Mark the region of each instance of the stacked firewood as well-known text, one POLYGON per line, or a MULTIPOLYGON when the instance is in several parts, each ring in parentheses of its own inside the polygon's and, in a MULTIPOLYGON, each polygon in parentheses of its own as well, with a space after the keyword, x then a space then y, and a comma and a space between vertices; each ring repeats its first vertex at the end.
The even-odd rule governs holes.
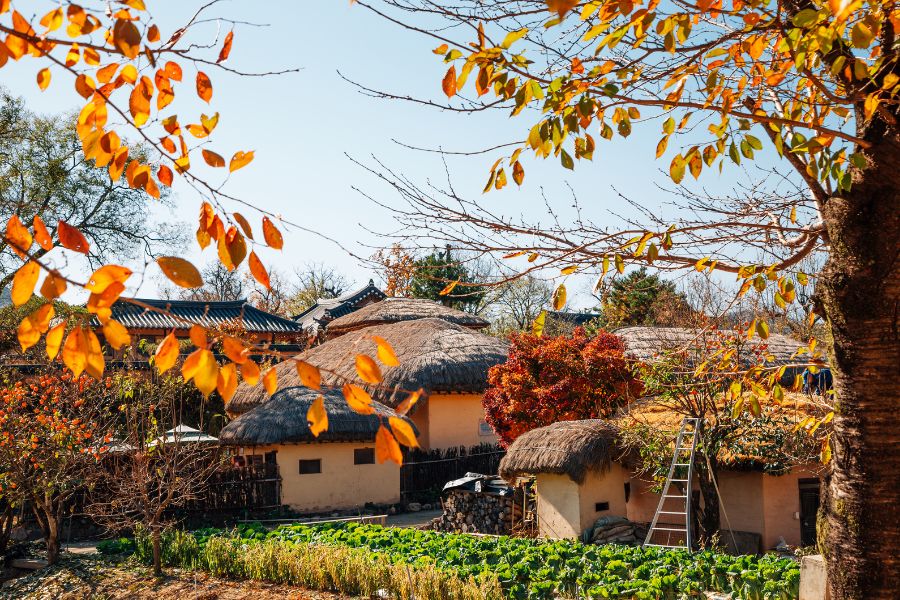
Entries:
POLYGON ((521 506, 517 506, 512 496, 504 496, 471 492, 460 490, 454 490, 449 492, 443 500, 443 514, 432 520, 430 528, 439 531, 462 533, 510 534, 513 520, 521 520, 521 506))

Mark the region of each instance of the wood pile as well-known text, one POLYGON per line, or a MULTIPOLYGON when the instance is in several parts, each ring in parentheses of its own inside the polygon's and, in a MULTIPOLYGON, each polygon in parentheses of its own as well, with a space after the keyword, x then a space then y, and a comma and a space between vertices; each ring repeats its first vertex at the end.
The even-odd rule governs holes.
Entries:
POLYGON ((437 531, 460 533, 476 533, 502 535, 511 533, 513 523, 521 520, 522 507, 514 501, 514 496, 510 495, 505 496, 459 490, 451 490, 443 500, 443 514, 432 520, 430 528, 437 531))

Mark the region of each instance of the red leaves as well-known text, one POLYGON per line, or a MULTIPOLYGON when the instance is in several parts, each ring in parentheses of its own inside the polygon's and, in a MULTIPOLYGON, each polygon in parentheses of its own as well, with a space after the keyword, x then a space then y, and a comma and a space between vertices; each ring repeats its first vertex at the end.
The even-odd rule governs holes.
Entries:
POLYGON ((63 221, 59 221, 57 231, 60 243, 67 249, 84 254, 88 254, 90 245, 87 240, 81 232, 76 228, 68 224, 63 221))
POLYGON ((226 36, 221 50, 217 59, 217 64, 225 62, 228 58, 230 54, 232 46, 233 40, 233 31, 230 31, 226 36))
POLYGON ((488 422, 506 446, 524 432, 556 421, 607 417, 638 394, 640 385, 624 355, 624 344, 620 338, 610 333, 602 332, 590 339, 579 327, 571 337, 539 337, 528 334, 520 334, 512 339, 509 361, 489 370, 489 388, 483 400, 488 422))

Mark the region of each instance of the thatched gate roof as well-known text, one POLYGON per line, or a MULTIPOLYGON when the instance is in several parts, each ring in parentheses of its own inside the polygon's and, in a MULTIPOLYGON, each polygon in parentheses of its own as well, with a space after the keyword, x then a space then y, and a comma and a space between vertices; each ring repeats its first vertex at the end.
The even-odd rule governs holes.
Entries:
POLYGON ((588 470, 601 472, 610 468, 612 461, 616 459, 615 444, 619 430, 608 422, 598 419, 565 421, 534 429, 518 437, 508 449, 499 466, 499 474, 509 482, 518 476, 544 473, 565 474, 578 483, 582 483, 588 470))
MULTIPOLYGON (((351 410, 338 389, 325 388, 322 392, 303 387, 286 387, 277 391, 269 401, 232 421, 221 431, 219 440, 224 444, 248 446, 300 442, 356 441, 369 442, 374 440, 379 426, 389 418, 398 416, 393 410, 377 402, 372 403, 376 414, 362 415, 351 410), (328 417, 328 429, 317 437, 313 436, 307 423, 307 411, 319 395, 323 396, 325 409, 328 417)), ((407 420, 417 433, 415 426, 407 420)))
MULTIPOLYGON (((376 348, 371 336, 380 336, 391 344, 400 362, 398 367, 382 367, 384 378, 381 387, 365 386, 375 399, 392 406, 404 399, 406 394, 395 395, 393 389, 415 390, 422 388, 428 393, 481 393, 487 388, 487 373, 489 368, 506 360, 508 345, 504 340, 483 334, 440 319, 430 318, 364 328, 325 342, 300 354, 296 358, 331 371, 359 383, 355 368, 355 355, 360 354, 374 355, 376 348)), ((267 394, 261 385, 251 387, 242 382, 226 409, 233 414, 243 413, 267 401, 267 394)), ((300 386, 294 360, 289 359, 276 366, 279 387, 300 386)), ((323 372, 323 384, 333 386, 342 384, 343 380, 323 372)))
POLYGON ((482 318, 444 305, 433 300, 408 298, 389 298, 369 305, 349 314, 336 319, 327 325, 326 337, 330 339, 364 327, 429 318, 437 318, 472 329, 485 329, 490 323, 482 318))

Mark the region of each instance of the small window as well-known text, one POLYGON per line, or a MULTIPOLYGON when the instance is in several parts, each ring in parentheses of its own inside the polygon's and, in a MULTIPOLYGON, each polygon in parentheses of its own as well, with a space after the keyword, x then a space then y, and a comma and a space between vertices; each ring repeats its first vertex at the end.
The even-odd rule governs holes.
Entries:
POLYGON ((304 460, 299 460, 299 474, 312 474, 321 473, 321 459, 308 459, 304 460))
POLYGON ((255 455, 250 455, 246 456, 246 461, 248 465, 257 465, 262 464, 263 460, 263 456, 254 454, 255 455))
POLYGON ((354 449, 354 465, 375 464, 375 453, 374 448, 362 448, 358 449, 354 449))
POLYGON ((595 504, 595 511, 597 512, 608 511, 610 507, 609 506, 609 502, 599 502, 595 504))

